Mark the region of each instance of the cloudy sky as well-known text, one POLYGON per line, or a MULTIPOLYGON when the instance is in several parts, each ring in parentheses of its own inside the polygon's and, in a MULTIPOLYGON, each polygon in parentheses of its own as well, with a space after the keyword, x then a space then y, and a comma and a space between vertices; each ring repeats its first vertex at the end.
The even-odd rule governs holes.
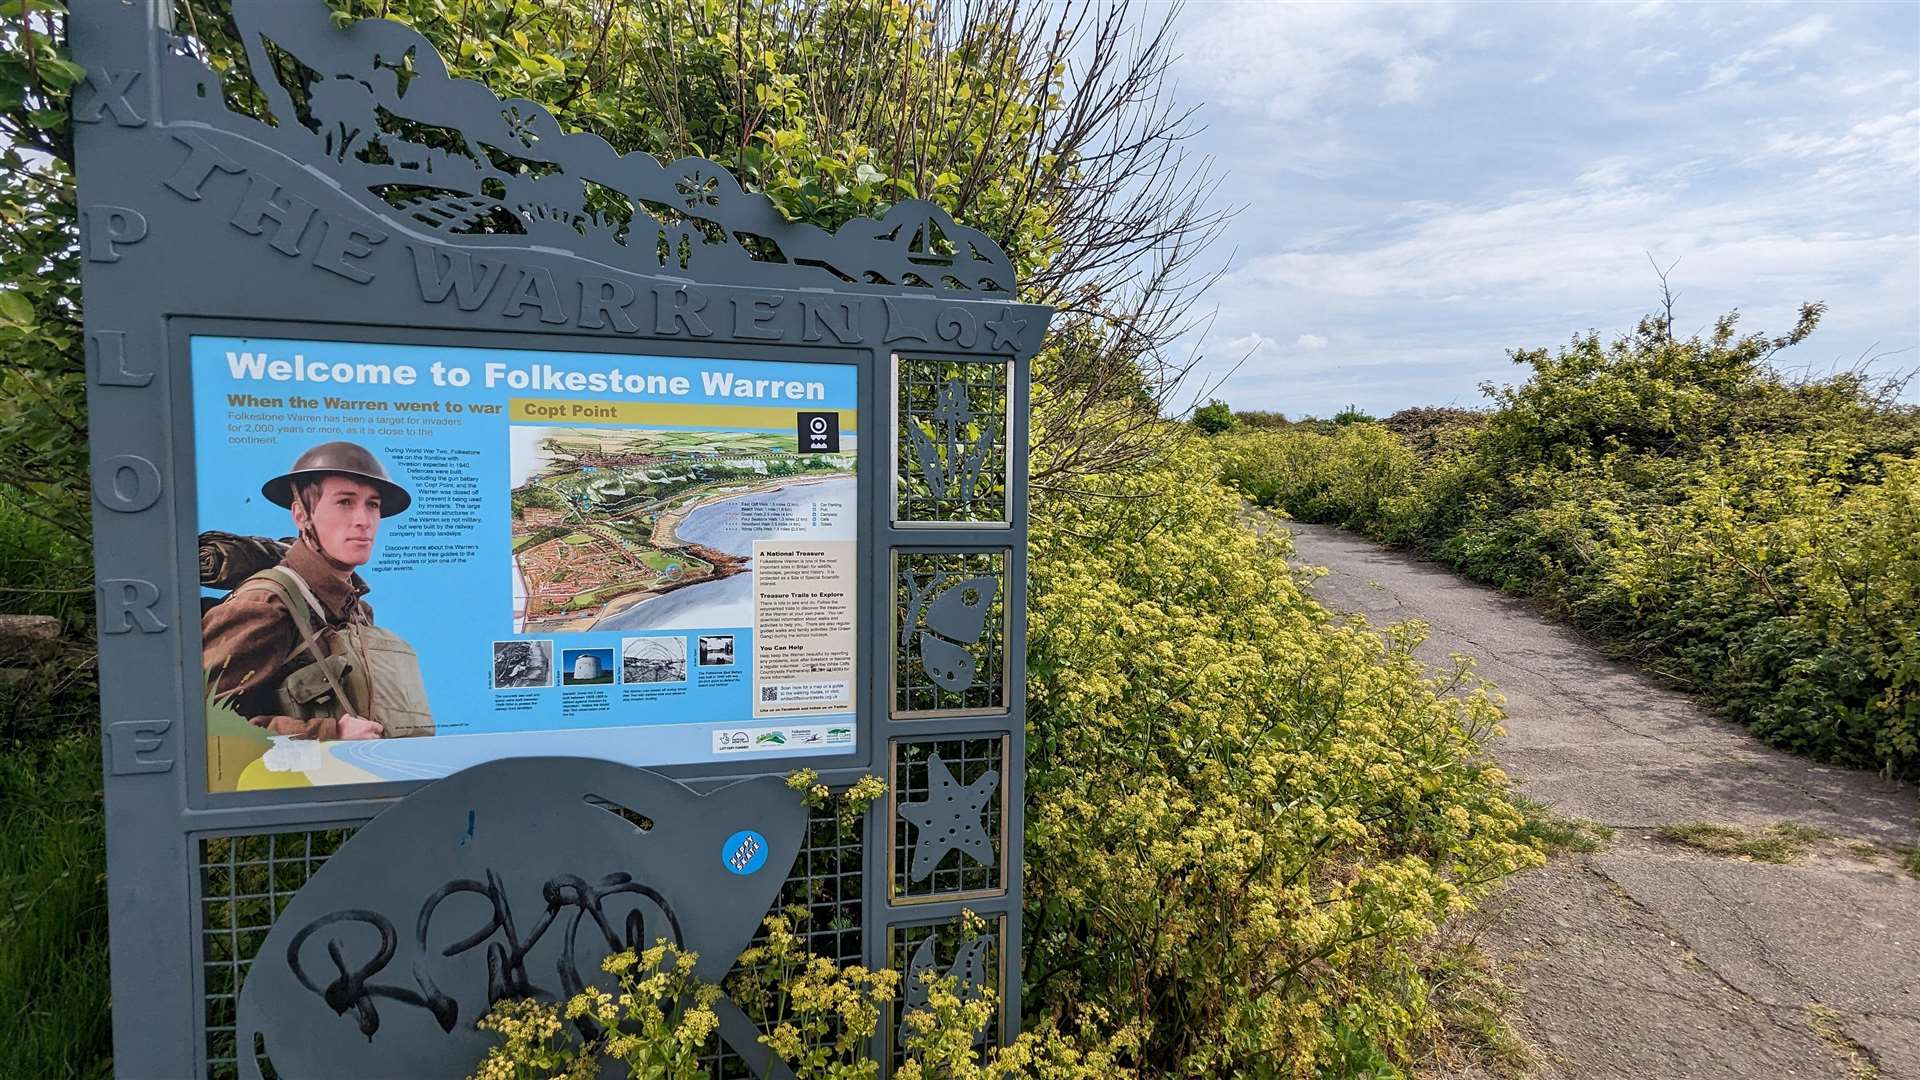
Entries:
POLYGON ((1831 305, 1821 330, 1780 362, 1824 370, 1884 352, 1879 371, 1920 365, 1920 4, 1370 4, 1346 6, 1198 0, 1182 12, 1179 97, 1204 103, 1199 145, 1226 175, 1221 197, 1245 207, 1218 252, 1231 269, 1207 300, 1220 310, 1204 340, 1206 377, 1239 366, 1215 391, 1235 406, 1327 415, 1350 403, 1380 414, 1411 404, 1477 404, 1481 381, 1516 381, 1507 348, 1562 345, 1575 331, 1623 332, 1659 302, 1649 255, 1673 270, 1679 333, 1710 327, 1715 315, 1738 308, 1743 329, 1783 332, 1807 299, 1831 305))

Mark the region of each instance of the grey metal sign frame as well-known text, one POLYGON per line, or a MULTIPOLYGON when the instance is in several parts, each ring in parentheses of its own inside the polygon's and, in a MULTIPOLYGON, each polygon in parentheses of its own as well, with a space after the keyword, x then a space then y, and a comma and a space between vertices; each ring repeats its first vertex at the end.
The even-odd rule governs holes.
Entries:
MULTIPOLYGON (((838 787, 875 772, 896 781, 864 821, 859 952, 868 966, 950 970, 999 982, 1007 1035, 1019 1014, 1029 360, 1039 348, 1051 311, 1014 301, 1013 266, 995 243, 918 200, 832 232, 790 222, 713 162, 620 155, 594 136, 565 133, 541 107, 450 78, 428 42, 409 28, 375 19, 335 28, 321 0, 233 0, 266 119, 229 107, 224 82, 172 28, 169 0, 72 0, 73 56, 88 72, 74 103, 94 499, 116 1062, 122 1077, 207 1077, 231 1067, 208 1039, 240 988, 216 983, 252 958, 208 952, 216 865, 244 839, 319 866, 317 842, 406 806, 420 782, 209 795, 199 644, 196 483, 187 342, 196 333, 857 364, 866 429, 893 436, 859 442, 858 746, 834 757, 661 767, 693 796, 804 764, 838 787), (294 100, 273 72, 270 48, 411 122, 457 131, 475 155, 452 164, 390 131, 349 131, 294 100), (535 172, 547 190, 573 182, 617 214, 537 212, 513 190, 535 172), (999 928, 991 943, 941 937, 966 909, 999 928), (483 288, 447 283, 464 267, 483 288)), ((899 1009, 875 1052, 892 1061, 899 1009)))

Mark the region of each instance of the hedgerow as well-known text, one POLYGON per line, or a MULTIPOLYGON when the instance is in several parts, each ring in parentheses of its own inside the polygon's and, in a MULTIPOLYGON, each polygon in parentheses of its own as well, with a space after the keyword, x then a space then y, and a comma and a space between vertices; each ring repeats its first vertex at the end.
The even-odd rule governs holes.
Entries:
POLYGON ((1423 550, 1482 580, 1544 598, 1567 617, 1655 669, 1676 677, 1772 742, 1825 760, 1920 776, 1920 413, 1897 400, 1898 387, 1851 373, 1804 381, 1784 377, 1769 360, 1815 330, 1822 308, 1810 304, 1786 336, 1738 335, 1730 314, 1706 338, 1671 339, 1655 319, 1606 346, 1590 334, 1559 350, 1514 353, 1533 373, 1523 385, 1488 390, 1496 408, 1481 421, 1445 426, 1418 448, 1379 428, 1312 437, 1292 432, 1233 435, 1223 446, 1223 475, 1248 495, 1307 520, 1338 523, 1423 550))
POLYGON ((1301 591, 1283 544, 1240 528, 1238 496, 1213 478, 1220 461, 1196 438, 1145 469, 1088 481, 1080 494, 1049 497, 1035 511, 1032 531, 1027 854, 1027 1010, 1070 1029, 1095 1014, 1136 1029, 1141 1067, 1153 1076, 1317 1076, 1361 1044, 1402 1062, 1431 1016, 1415 954, 1422 939, 1508 872, 1534 862, 1500 771, 1481 756, 1479 740, 1496 729, 1500 710, 1463 668, 1436 679, 1410 654, 1418 633, 1337 623, 1301 591))

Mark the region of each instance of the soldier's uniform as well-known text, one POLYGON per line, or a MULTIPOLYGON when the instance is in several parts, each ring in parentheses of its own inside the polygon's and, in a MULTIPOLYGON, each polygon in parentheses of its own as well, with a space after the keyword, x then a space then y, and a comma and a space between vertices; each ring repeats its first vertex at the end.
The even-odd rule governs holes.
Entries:
MULTIPOLYGON (((202 620, 203 664, 216 697, 227 698, 241 715, 277 734, 323 739, 338 739, 338 717, 319 716, 306 720, 279 714, 278 690, 290 674, 315 662, 303 645, 289 609, 276 591, 260 588, 243 588, 206 612, 202 620)), ((291 545, 280 566, 300 576, 321 606, 313 615, 327 626, 323 636, 348 623, 372 625, 373 611, 363 598, 370 590, 357 573, 344 577, 302 539, 291 545)))
MULTIPOLYGON (((339 739, 341 717, 351 715, 376 722, 385 738, 432 735, 434 727, 416 655, 401 638, 374 625, 372 608, 364 601, 369 586, 345 564, 328 557, 310 526, 305 526, 277 565, 252 574, 202 616, 203 658, 210 701, 227 703, 250 722, 280 735, 326 740, 339 739)), ((315 446, 298 457, 290 471, 267 481, 260 490, 271 503, 291 509, 302 483, 342 475, 380 491, 382 518, 405 512, 412 496, 392 480, 377 458, 358 444, 336 441, 315 446)))

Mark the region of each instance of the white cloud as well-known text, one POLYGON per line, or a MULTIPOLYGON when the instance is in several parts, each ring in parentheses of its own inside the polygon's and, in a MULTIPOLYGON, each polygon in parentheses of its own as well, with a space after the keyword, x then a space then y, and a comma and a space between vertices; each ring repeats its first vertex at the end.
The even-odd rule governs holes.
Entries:
POLYGON ((1265 351, 1276 351, 1278 347, 1275 341, 1257 332, 1210 340, 1205 351, 1211 356, 1230 362, 1237 362, 1265 351))
POLYGON ((1386 85, 1383 89, 1383 102, 1387 104, 1405 104, 1418 101, 1422 95, 1424 81, 1436 63, 1430 57, 1418 55, 1400 55, 1388 61, 1386 85))
POLYGON ((1711 89, 1735 82, 1749 70, 1792 50, 1803 49, 1822 40, 1832 30, 1832 19, 1827 15, 1821 14, 1806 18, 1764 39, 1759 45, 1742 51, 1712 66, 1701 89, 1711 89))
POLYGON ((1775 129, 1763 137, 1761 157, 1783 157, 1801 160, 1821 160, 1856 163, 1877 172, 1892 170, 1912 172, 1920 169, 1920 107, 1891 112, 1861 120, 1837 133, 1775 129))
POLYGON ((1219 102, 1260 111, 1272 118, 1299 117, 1334 100, 1363 99, 1398 105, 1419 99, 1436 64, 1423 46, 1439 38, 1452 23, 1453 8, 1443 4, 1389 3, 1350 5, 1303 3, 1206 4, 1185 27, 1181 41, 1183 85, 1219 102))
POLYGON ((1879 7, 1766 8, 1701 5, 1479 9, 1210 4, 1189 9, 1182 80, 1188 97, 1206 101, 1210 153, 1231 173, 1221 198, 1252 208, 1235 229, 1236 266, 1207 299, 1219 307, 1205 361, 1236 406, 1325 414, 1352 402, 1382 415, 1411 403, 1475 403, 1477 383, 1518 381, 1506 349, 1555 345, 1590 327, 1607 336, 1627 330, 1659 301, 1649 251, 1663 268, 1678 260, 1681 332, 1709 329, 1715 316, 1739 308, 1745 329, 1780 332, 1808 299, 1832 304, 1819 334, 1787 362, 1848 362, 1875 344, 1920 359, 1920 88, 1910 47, 1912 19, 1879 7), (1712 78, 1711 110, 1687 92, 1712 78))

